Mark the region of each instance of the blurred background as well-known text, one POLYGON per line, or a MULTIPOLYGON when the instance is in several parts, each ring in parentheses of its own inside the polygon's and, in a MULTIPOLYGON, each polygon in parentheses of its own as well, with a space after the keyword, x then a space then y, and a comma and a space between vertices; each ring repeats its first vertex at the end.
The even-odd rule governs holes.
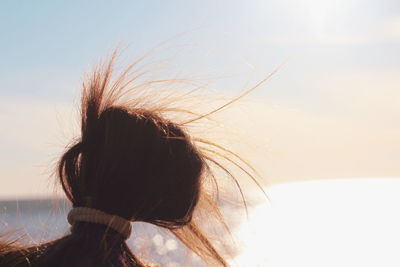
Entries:
MULTIPOLYGON (((160 76, 185 77, 208 84, 208 97, 231 99, 256 84, 280 66, 274 76, 249 95, 217 116, 231 131, 231 135, 222 135, 226 144, 233 147, 250 160, 260 173, 271 200, 253 208, 250 219, 235 225, 237 236, 246 243, 235 261, 242 266, 377 266, 400 266, 396 252, 399 247, 399 217, 396 213, 400 206, 400 138, 400 2, 393 0, 303 0, 191 1, 97 1, 0 1, 0 198, 3 202, 0 212, 0 231, 22 226, 33 238, 41 236, 31 227, 48 225, 49 209, 41 207, 42 217, 34 219, 29 213, 19 209, 16 200, 29 202, 33 199, 45 199, 55 196, 52 174, 56 160, 70 140, 79 133, 77 105, 83 76, 101 58, 105 58, 117 47, 121 47, 123 64, 148 54, 147 62, 158 64, 155 70, 160 76)), ((166 251, 174 252, 176 248, 168 238, 151 236, 154 247, 170 247, 159 255, 165 259, 166 251)), ((67 229, 64 218, 59 214, 59 233, 67 229)), ((181 266, 182 262, 170 259, 163 266, 181 266)), ((33 210, 38 208, 24 204, 25 210, 33 210)))

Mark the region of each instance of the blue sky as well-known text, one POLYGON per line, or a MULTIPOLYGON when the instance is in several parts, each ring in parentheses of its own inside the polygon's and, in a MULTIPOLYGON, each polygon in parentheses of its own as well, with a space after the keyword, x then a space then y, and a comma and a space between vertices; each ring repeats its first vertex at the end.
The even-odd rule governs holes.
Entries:
MULTIPOLYGON (((59 131, 62 123, 66 130, 71 114, 71 107, 78 99, 82 74, 101 58, 106 57, 117 46, 123 47, 123 55, 130 59, 141 56, 161 43, 166 42, 152 53, 152 60, 168 60, 174 72, 203 77, 226 77, 214 80, 213 87, 223 94, 234 95, 256 83, 287 59, 287 64, 266 84, 252 94, 251 98, 263 102, 259 115, 269 114, 269 107, 274 105, 274 119, 263 119, 259 129, 262 139, 272 139, 271 149, 280 152, 270 158, 273 165, 268 173, 286 178, 294 174, 285 172, 287 164, 293 164, 293 170, 300 173, 298 179, 323 176, 323 169, 332 168, 329 177, 336 176, 356 177, 363 175, 400 176, 398 169, 400 144, 395 137, 399 132, 400 109, 398 104, 400 75, 400 2, 395 0, 364 1, 360 0, 314 0, 181 1, 0 1, 0 112, 0 124, 5 127, 0 130, 0 180, 3 185, 12 176, 14 181, 0 195, 10 192, 16 194, 18 183, 30 181, 26 176, 31 175, 46 181, 48 173, 42 169, 51 155, 55 155, 66 143, 59 131), (321 159, 321 170, 314 172, 304 168, 304 162, 297 162, 303 149, 311 149, 306 162, 321 159), (268 136, 268 127, 280 129, 268 136), (361 170, 366 164, 376 169, 361 170), (328 143, 335 147, 328 155, 328 143), (295 142, 294 136, 301 136, 301 142, 295 142), (354 167, 348 163, 356 158, 354 167), (337 162, 337 166, 327 164, 327 162, 337 162), (27 115, 31 122, 25 123, 27 115)), ((36 190, 40 195, 47 182, 43 182, 36 190)))
MULTIPOLYGON (((30 2, 2 1, 0 8, 0 20, 2 60, 0 64, 1 95, 17 95, 21 97, 46 97, 68 99, 73 88, 49 88, 41 82, 49 76, 59 76, 60 82, 75 81, 100 57, 104 57, 117 45, 129 46, 127 54, 133 57, 139 56, 158 44, 172 38, 167 46, 193 45, 191 50, 200 54, 206 50, 214 50, 213 58, 208 63, 225 70, 231 64, 240 64, 239 58, 255 68, 260 76, 265 75, 288 57, 296 57, 276 80, 275 90, 260 90, 259 94, 269 98, 276 98, 282 101, 294 98, 312 103, 313 97, 324 98, 318 94, 321 84, 317 74, 341 75, 346 72, 381 69, 399 70, 399 26, 400 4, 396 1, 332 1, 292 0, 276 1, 207 1, 116 1, 112 4, 108 1, 52 1, 30 2), (17 78, 22 77, 31 83, 27 86, 17 78), (174 39, 179 33, 184 35, 174 39)), ((190 58, 187 54, 184 62, 177 61, 185 67, 191 67, 190 58)), ((223 90, 229 90, 228 86, 221 86, 223 90)), ((195 69, 201 72, 208 71, 204 69, 195 69)))

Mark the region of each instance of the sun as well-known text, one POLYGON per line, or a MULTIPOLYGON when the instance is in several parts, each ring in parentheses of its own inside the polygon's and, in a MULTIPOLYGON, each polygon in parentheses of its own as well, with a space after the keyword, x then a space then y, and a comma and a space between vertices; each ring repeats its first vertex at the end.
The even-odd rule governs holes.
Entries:
POLYGON ((305 12, 308 16, 311 28, 317 33, 323 33, 330 29, 334 28, 341 20, 343 16, 344 16, 349 5, 346 1, 342 0, 302 0, 297 3, 303 7, 305 12))

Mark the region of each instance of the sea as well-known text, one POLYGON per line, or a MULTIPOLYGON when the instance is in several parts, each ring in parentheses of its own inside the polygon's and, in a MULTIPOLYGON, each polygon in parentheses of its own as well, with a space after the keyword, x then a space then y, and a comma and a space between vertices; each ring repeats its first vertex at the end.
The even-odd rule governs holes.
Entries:
MULTIPOLYGON (((400 177, 374 178, 345 178, 292 183, 275 185, 267 188, 268 200, 250 205, 248 216, 238 206, 224 205, 223 210, 233 234, 237 250, 232 251, 232 257, 228 260, 232 266, 251 267, 291 267, 295 266, 320 267, 352 267, 356 266, 371 267, 381 266, 388 267, 400 267, 400 177)), ((38 200, 0 201, 0 233, 12 230, 15 237, 23 235, 25 242, 38 243, 60 237, 70 232, 66 217, 70 208, 66 200, 54 199, 38 200)), ((167 267, 189 266, 194 267, 212 266, 204 263, 197 257, 192 254, 166 230, 146 223, 134 222, 133 231, 128 243, 136 255, 151 262, 167 267)))
MULTIPOLYGON (((67 215, 71 207, 67 200, 63 199, 29 199, 25 200, 16 200, 0 201, 0 234, 7 233, 6 237, 10 240, 14 239, 18 239, 25 244, 37 244, 58 238, 68 234, 70 230, 70 226, 67 221, 67 215)), ((185 246, 178 241, 169 231, 147 223, 139 222, 134 222, 131 237, 126 241, 136 255, 148 262, 156 263, 162 266, 171 267, 190 266, 199 267, 208 266, 198 256, 187 250, 185 246)), ((233 205, 230 209, 230 223, 236 227, 239 221, 235 215, 233 205)), ((229 208, 225 208, 225 214, 229 208)))

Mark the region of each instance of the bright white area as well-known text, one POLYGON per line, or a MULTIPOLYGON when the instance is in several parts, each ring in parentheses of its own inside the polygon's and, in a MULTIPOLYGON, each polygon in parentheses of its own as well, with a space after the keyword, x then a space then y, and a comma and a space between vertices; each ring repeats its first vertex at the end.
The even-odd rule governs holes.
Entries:
POLYGON ((242 252, 236 259, 239 266, 293 267, 293 266, 324 267, 384 266, 388 267, 400 266, 399 248, 400 242, 400 178, 371 178, 369 179, 343 179, 302 182, 272 186, 268 191, 272 202, 256 207, 250 214, 250 220, 242 225, 237 231, 239 237, 246 242, 242 252))

